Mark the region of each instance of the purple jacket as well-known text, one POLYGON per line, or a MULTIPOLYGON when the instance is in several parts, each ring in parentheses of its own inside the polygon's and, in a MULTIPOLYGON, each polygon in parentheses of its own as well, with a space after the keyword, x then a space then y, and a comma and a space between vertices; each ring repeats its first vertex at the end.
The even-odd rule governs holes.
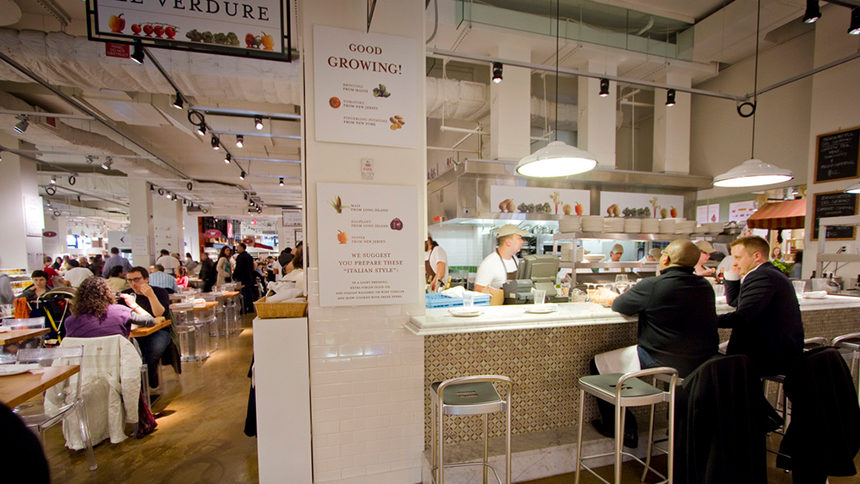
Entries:
POLYGON ((127 338, 130 332, 131 318, 132 310, 124 305, 112 304, 108 306, 106 315, 101 319, 92 314, 74 315, 68 317, 64 322, 67 337, 97 337, 115 335, 120 334, 127 338))

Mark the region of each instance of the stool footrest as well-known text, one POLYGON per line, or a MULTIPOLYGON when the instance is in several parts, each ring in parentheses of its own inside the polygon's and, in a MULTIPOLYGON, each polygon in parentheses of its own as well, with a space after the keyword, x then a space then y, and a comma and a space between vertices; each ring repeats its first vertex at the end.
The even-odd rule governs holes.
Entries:
MULTIPOLYGON (((446 464, 442 467, 457 467, 480 466, 485 467, 491 471, 492 471, 493 475, 499 484, 502 484, 502 481, 494 467, 494 466, 488 463, 480 462, 464 462, 462 463, 452 463, 446 464)), ((435 465, 431 470, 431 482, 436 482, 434 476, 437 469, 435 465)))
MULTIPOLYGON (((655 484, 660 484, 668 482, 667 477, 653 468, 653 467, 647 464, 637 456, 629 452, 622 451, 620 455, 629 457, 645 467, 663 480, 655 484)), ((588 456, 582 456, 580 461, 597 458, 614 456, 615 452, 608 452, 606 453, 596 454, 588 456)), ((611 484, 583 462, 580 462, 581 466, 603 482, 609 484, 611 484)))

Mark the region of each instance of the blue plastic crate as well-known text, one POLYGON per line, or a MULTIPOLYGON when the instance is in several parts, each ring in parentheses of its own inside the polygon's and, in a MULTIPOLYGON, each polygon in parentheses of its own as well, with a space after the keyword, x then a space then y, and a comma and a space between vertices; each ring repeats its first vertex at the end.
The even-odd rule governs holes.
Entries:
MULTIPOLYGON (((453 307, 462 306, 463 302, 462 298, 451 297, 436 293, 428 293, 426 296, 426 302, 425 307, 428 308, 453 307)), ((474 293, 474 306, 490 306, 490 298, 489 294, 478 293, 474 293)))

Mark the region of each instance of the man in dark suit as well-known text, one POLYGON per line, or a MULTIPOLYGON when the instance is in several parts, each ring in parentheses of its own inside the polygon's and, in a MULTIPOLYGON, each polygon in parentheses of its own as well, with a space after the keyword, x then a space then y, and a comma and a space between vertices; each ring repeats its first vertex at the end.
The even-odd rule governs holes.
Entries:
POLYGON ((254 313, 253 303, 257 298, 256 280, 254 259, 246 250, 246 245, 240 242, 237 247, 236 265, 232 275, 234 281, 242 283, 242 292, 244 307, 244 313, 254 313))
POLYGON ((731 271, 726 272, 725 292, 728 304, 737 308, 736 311, 718 316, 718 327, 732 328, 727 354, 744 354, 750 358, 754 370, 760 377, 787 373, 797 359, 802 355, 804 335, 799 305, 792 284, 783 273, 768 261, 769 245, 763 238, 755 236, 737 238, 730 246, 734 262, 731 271))
POLYGON ((642 368, 665 366, 676 368, 680 376, 684 377, 706 360, 717 353, 718 343, 714 292, 709 282, 693 273, 701 252, 690 240, 680 239, 670 243, 659 258, 660 273, 658 277, 645 278, 615 300, 611 306, 614 311, 629 315, 638 314, 638 352, 642 368))

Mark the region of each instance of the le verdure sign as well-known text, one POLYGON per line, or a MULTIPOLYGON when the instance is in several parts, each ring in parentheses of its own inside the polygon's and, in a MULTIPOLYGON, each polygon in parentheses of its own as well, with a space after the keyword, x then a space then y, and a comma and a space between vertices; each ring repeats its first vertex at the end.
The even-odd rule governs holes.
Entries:
POLYGON ((287 0, 88 0, 87 9, 88 36, 90 40, 125 43, 141 42, 144 46, 181 50, 290 61, 290 39, 287 0))

